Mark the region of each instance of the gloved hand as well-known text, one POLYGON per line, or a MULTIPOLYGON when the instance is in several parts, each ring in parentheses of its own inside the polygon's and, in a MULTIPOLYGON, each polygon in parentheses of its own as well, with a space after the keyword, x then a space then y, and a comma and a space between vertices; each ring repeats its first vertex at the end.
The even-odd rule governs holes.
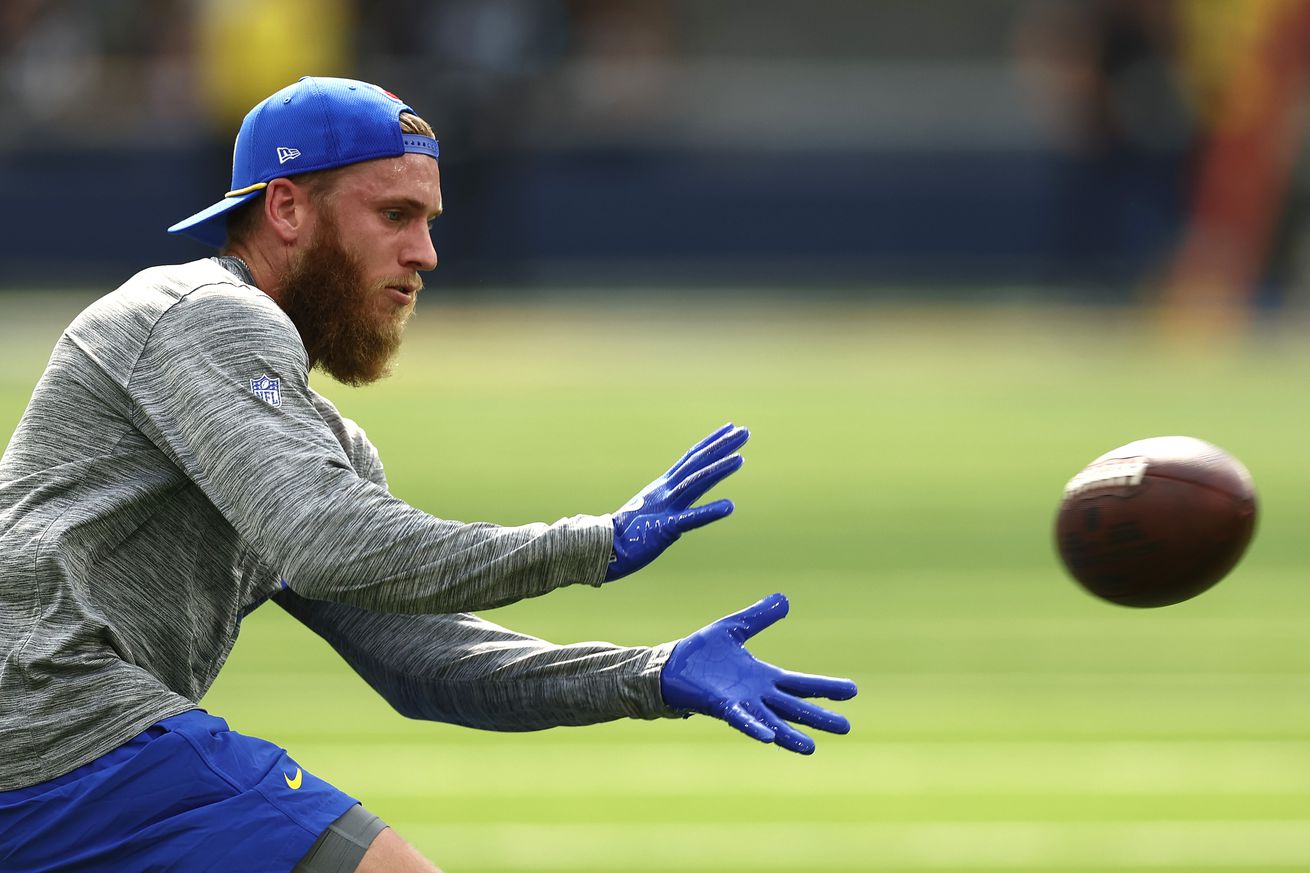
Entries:
POLYGON ((654 560, 683 533, 727 516, 734 510, 730 500, 720 500, 698 507, 691 506, 712 487, 742 466, 742 456, 733 453, 748 440, 749 430, 728 423, 696 444, 666 473, 648 485, 631 500, 613 514, 614 549, 604 581, 612 581, 637 571, 654 560))
POLYGON ((778 592, 735 614, 722 618, 677 643, 661 673, 660 684, 664 702, 673 709, 710 715, 723 720, 749 737, 806 755, 814 753, 814 740, 787 724, 786 720, 837 734, 849 733, 850 725, 846 718, 800 698, 817 696, 842 701, 857 695, 856 683, 846 679, 789 672, 754 658, 744 647, 743 642, 788 614, 788 599, 778 592))

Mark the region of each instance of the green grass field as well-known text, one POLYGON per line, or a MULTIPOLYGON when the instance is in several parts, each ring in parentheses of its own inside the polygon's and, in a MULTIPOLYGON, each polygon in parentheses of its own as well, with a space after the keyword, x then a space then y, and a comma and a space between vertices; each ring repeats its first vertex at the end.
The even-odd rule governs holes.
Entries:
MULTIPOLYGON (((839 707, 855 724, 849 737, 822 736, 812 759, 756 744, 707 718, 500 735, 408 721, 393 713, 322 643, 272 606, 249 618, 229 665, 203 704, 239 729, 286 745, 303 765, 354 793, 448 871, 1285 871, 1310 869, 1310 461, 1310 329, 1283 323, 1244 343, 1191 351, 1156 342, 1143 314, 997 308, 909 308, 685 301, 677 314, 557 301, 481 307, 445 305, 429 291, 394 379, 362 391, 318 383, 380 446, 394 493, 441 517, 514 523, 615 509, 702 435, 729 418, 752 427, 745 468, 714 494, 737 500, 734 517, 686 537, 646 572, 601 589, 573 588, 489 614, 495 621, 560 642, 600 638, 631 645, 673 639, 776 589, 792 598, 792 616, 756 640, 754 652, 786 667, 856 678, 861 696, 839 707), (1174 433, 1202 436, 1245 460, 1260 487, 1262 518, 1251 552, 1230 578, 1195 602, 1140 612, 1094 602, 1064 576, 1051 550, 1051 518, 1065 481, 1095 455, 1134 438, 1174 433)), ((0 431, 10 431, 74 300, 0 297, 0 431)))

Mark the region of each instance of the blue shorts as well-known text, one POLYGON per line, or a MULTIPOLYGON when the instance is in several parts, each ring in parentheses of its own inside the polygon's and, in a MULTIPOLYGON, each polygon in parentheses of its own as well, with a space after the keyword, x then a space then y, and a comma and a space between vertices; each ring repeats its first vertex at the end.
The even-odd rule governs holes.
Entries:
POLYGON ((277 745, 230 731, 225 721, 198 709, 160 721, 117 749, 69 773, 46 782, 0 794, 0 870, 32 873, 122 871, 242 871, 246 873, 288 873, 328 826, 358 801, 302 769, 277 745))

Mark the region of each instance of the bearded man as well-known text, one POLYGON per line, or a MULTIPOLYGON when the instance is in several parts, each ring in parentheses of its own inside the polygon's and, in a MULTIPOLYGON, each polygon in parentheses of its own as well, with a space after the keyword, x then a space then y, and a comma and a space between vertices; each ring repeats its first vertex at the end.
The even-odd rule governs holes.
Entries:
POLYGON ((64 332, 0 463, 0 870, 429 871, 437 869, 350 795, 303 770, 282 748, 238 732, 197 706, 231 650, 242 618, 270 598, 329 642, 395 709, 408 716, 503 731, 615 720, 712 714, 760 741, 808 754, 814 743, 786 721, 844 734, 847 720, 801 697, 852 697, 852 682, 783 671, 750 658, 741 643, 786 613, 786 599, 777 594, 680 640, 652 647, 558 646, 496 626, 470 614, 578 583, 601 586, 650 564, 682 533, 727 516, 731 502, 694 503, 740 466, 747 430, 727 424, 708 436, 616 513, 513 527, 443 521, 390 496, 378 455, 361 430, 307 383, 312 367, 353 385, 383 377, 422 287, 419 275, 438 264, 428 226, 442 211, 437 143, 430 126, 391 92, 354 80, 307 77, 262 101, 244 120, 234 151, 232 190, 216 204, 171 228, 222 248, 218 257, 145 270, 88 308, 64 332))

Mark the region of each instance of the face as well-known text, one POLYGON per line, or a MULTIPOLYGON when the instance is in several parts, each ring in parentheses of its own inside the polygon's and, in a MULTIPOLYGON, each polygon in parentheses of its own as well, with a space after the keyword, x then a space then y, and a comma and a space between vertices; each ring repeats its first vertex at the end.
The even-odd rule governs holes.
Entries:
POLYGON ((436 268, 437 258, 430 236, 430 223, 442 210, 437 162, 423 155, 406 155, 348 166, 334 176, 329 192, 311 201, 309 226, 283 281, 279 297, 282 306, 297 327, 313 364, 349 385, 365 384, 385 376, 423 283, 418 273, 436 268))

